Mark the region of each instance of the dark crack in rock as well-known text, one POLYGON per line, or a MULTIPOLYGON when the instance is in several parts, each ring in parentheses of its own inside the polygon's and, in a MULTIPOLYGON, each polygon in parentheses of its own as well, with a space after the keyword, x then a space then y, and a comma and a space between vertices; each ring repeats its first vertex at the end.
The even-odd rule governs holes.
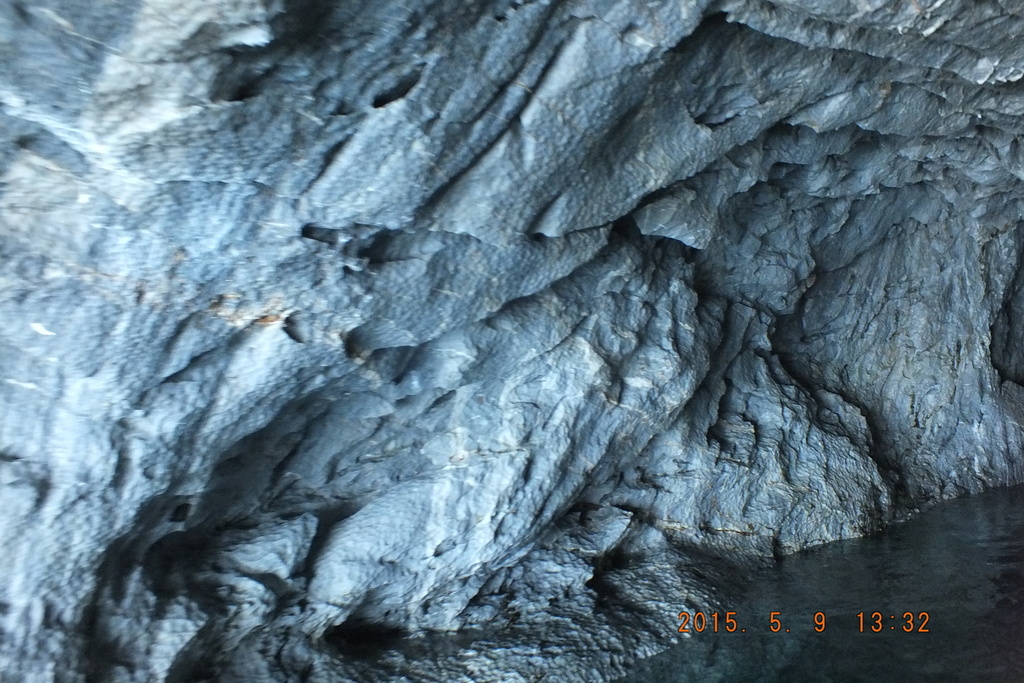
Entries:
POLYGON ((714 607, 755 568, 810 546, 874 532, 936 501, 1024 481, 1024 350, 1016 335, 1024 319, 1023 49, 1020 16, 1002 2, 526 0, 387 2, 137 0, 110 5, 68 0, 0 6, 0 381, 0 535, 6 563, 0 588, 0 678, 23 681, 590 681, 610 679, 673 643, 678 609, 714 607))

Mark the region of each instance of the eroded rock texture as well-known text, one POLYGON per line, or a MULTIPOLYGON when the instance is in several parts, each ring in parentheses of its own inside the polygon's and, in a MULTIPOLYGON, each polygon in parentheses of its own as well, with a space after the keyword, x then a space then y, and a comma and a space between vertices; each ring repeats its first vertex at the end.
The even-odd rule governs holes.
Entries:
POLYGON ((1017 335, 1024 313, 1022 246, 1024 19, 1003 0, 435 1, 206 0, 8 1, 0 4, 0 435, 2 678, 23 681, 133 681, 538 680, 602 680, 670 642, 678 609, 711 606, 738 567, 878 528, 928 502, 1023 480, 1024 350, 1017 335), (368 643, 404 645, 364 655, 368 643))

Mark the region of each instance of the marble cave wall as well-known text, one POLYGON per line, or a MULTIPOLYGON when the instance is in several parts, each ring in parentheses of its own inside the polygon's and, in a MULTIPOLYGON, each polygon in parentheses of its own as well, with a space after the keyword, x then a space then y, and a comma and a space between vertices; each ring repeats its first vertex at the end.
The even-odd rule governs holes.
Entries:
POLYGON ((671 642, 664 623, 680 605, 707 606, 735 572, 823 542, 873 532, 934 501, 1024 481, 1023 229, 1024 13, 1006 0, 379 0, 3 0, 0 24, 0 680, 64 682, 434 680, 604 680, 671 642), (367 637, 409 643, 374 659, 352 654, 367 637), (491 633, 487 649, 457 646, 467 633, 491 633))

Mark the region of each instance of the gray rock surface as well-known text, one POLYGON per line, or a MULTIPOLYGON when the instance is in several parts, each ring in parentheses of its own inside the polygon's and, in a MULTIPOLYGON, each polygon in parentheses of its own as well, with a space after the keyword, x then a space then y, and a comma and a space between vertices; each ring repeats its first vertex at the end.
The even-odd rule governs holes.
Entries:
POLYGON ((671 643, 678 609, 717 605, 737 577, 781 554, 879 529, 931 502, 1024 480, 1024 349, 1015 333, 1024 321, 1022 202, 1024 22, 1009 2, 972 0, 570 1, 129 0, 10 2, 0 4, 0 490, 1 500, 0 677, 21 681, 603 680, 671 643))

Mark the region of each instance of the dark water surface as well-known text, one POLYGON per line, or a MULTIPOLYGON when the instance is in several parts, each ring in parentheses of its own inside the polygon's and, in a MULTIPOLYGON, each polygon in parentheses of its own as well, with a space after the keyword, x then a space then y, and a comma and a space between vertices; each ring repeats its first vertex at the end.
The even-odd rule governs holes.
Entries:
POLYGON ((875 537, 837 542, 783 560, 778 566, 759 575, 734 605, 722 605, 716 633, 710 623, 674 649, 640 663, 625 681, 649 683, 687 681, 827 682, 864 681, 986 681, 1024 683, 1024 487, 1015 487, 940 504, 875 537), (726 633, 725 610, 735 612, 736 633, 726 633), (779 612, 780 632, 772 633, 769 622, 772 612, 779 612), (815 631, 815 616, 819 612, 824 614, 824 630, 815 631), (857 614, 863 612, 863 633, 857 614))

